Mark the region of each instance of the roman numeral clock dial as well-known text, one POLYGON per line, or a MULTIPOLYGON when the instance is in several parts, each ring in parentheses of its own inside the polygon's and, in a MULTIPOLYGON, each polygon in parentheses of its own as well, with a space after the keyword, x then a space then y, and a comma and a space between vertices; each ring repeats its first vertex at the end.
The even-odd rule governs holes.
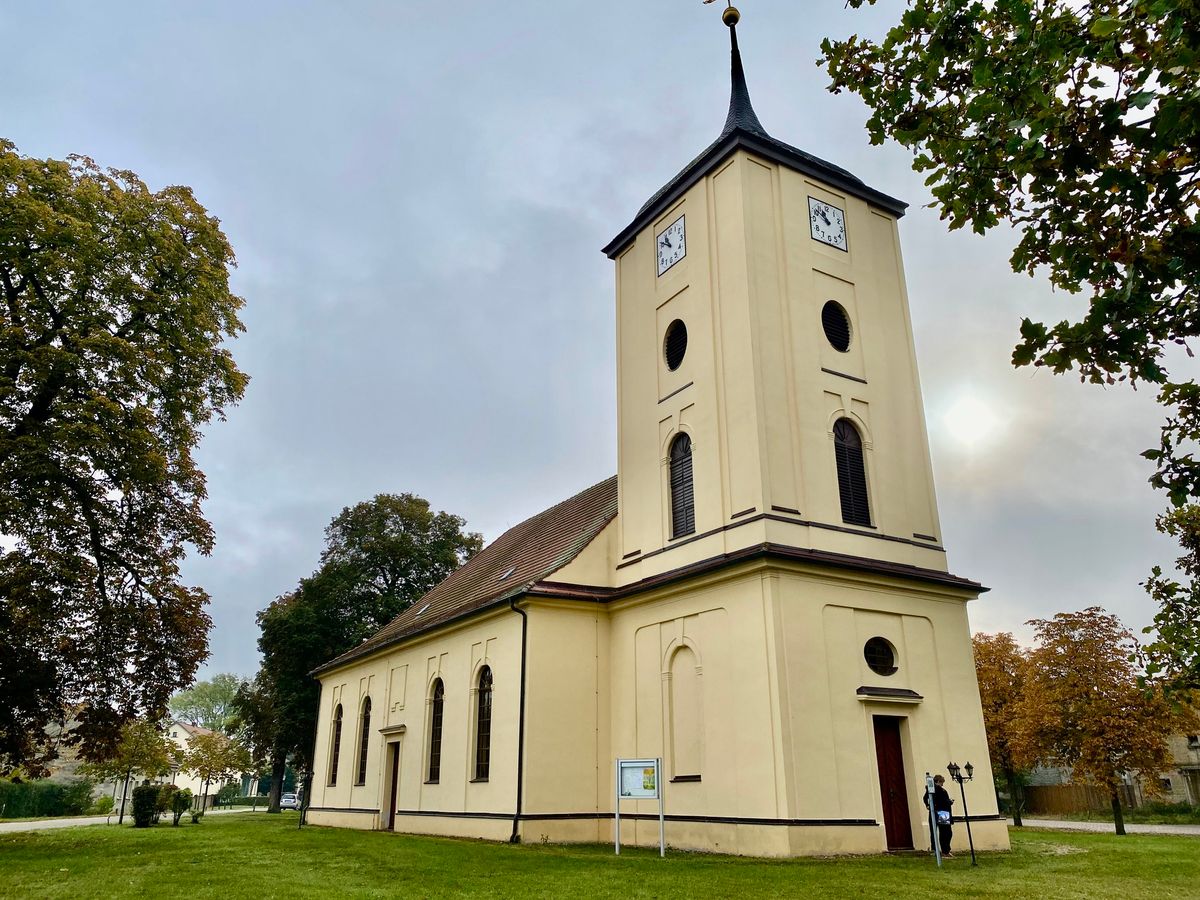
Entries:
POLYGON ((685 217, 681 216, 656 237, 657 263, 657 273, 659 277, 686 255, 685 240, 685 217))
POLYGON ((848 251, 848 245, 844 211, 827 203, 809 196, 809 205, 811 232, 812 238, 828 245, 844 251, 848 251))

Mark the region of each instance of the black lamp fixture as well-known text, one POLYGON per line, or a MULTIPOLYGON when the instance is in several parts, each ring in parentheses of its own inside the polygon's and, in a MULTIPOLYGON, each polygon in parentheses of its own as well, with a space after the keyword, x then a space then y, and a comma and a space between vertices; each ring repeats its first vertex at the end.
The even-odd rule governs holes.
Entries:
POLYGON ((978 865, 972 836, 970 819, 967 808, 964 783, 973 780, 974 766, 968 761, 961 767, 953 761, 948 764, 947 769, 951 778, 959 784, 963 807, 963 818, 966 824, 973 867, 978 865))

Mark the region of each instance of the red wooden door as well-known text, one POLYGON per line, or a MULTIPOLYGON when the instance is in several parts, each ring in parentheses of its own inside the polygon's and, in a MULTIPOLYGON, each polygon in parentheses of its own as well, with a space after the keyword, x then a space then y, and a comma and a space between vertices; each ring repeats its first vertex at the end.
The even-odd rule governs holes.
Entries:
POLYGON ((907 789, 900 735, 900 719, 893 717, 873 716, 875 742, 887 846, 889 850, 913 849, 913 844, 907 797, 907 789))

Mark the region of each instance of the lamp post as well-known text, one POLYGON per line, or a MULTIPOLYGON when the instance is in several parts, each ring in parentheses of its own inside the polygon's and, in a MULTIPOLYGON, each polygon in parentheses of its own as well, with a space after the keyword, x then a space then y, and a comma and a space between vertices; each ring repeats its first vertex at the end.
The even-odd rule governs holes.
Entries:
POLYGON ((973 780, 973 765, 968 761, 961 769, 956 763, 950 762, 947 767, 950 777, 959 784, 963 807, 963 817, 966 823, 968 838, 973 866, 977 866, 977 861, 973 841, 969 816, 965 794, 964 782, 973 780))

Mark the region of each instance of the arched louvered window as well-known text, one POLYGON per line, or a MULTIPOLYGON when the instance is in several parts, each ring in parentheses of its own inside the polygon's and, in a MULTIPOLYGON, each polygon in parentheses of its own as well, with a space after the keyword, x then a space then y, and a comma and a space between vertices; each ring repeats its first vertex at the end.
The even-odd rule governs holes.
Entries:
POLYGON ((370 738, 371 700, 368 695, 363 702, 360 719, 360 734, 359 751, 356 784, 362 785, 366 783, 367 760, 370 738))
POLYGON ((670 461, 671 537, 676 538, 694 533, 695 529, 695 520, 691 439, 686 433, 681 433, 672 442, 669 455, 670 461))
POLYGON ((851 524, 870 526, 871 522, 867 490, 862 439, 856 427, 847 419, 838 419, 834 426, 834 437, 837 473, 843 522, 851 524))
POLYGON ((428 773, 427 783, 437 783, 440 779, 440 765, 444 703, 444 683, 439 677, 434 684, 432 695, 430 723, 430 739, 428 773))
POLYGON ((490 769, 490 747, 492 708, 493 677, 490 667, 484 666, 480 672, 478 681, 476 718, 476 754, 474 779, 478 781, 488 780, 490 769))
POLYGON ((342 732, 343 712, 342 704, 338 704, 335 709, 333 718, 332 741, 330 760, 329 785, 334 787, 337 782, 338 769, 340 756, 340 748, 342 732))

